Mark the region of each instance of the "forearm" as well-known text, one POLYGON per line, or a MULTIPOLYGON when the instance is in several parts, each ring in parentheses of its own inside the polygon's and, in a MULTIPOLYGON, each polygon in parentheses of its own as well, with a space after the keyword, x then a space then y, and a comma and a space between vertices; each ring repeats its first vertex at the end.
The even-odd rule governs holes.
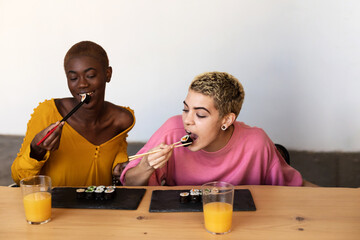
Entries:
POLYGON ((130 186, 144 186, 148 185, 148 183, 149 179, 155 170, 155 169, 148 165, 147 162, 142 160, 137 166, 128 170, 125 175, 125 185, 130 186))
POLYGON ((49 156, 49 154, 45 154, 44 159, 46 160, 42 161, 37 161, 37 160, 30 157, 30 146, 25 147, 27 148, 24 147, 23 151, 22 151, 18 154, 11 167, 12 179, 13 177, 14 182, 19 183, 19 181, 23 178, 39 174, 44 164, 49 156))

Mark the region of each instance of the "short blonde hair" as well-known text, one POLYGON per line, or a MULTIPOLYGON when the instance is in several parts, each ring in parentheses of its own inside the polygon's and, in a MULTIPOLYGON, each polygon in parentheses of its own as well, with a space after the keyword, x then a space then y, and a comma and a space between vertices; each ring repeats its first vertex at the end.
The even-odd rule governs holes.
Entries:
POLYGON ((244 99, 245 93, 242 85, 237 78, 225 72, 205 72, 195 77, 190 85, 189 89, 202 94, 212 97, 214 100, 215 107, 219 112, 221 117, 223 117, 229 113, 233 113, 237 116, 239 115, 244 99))

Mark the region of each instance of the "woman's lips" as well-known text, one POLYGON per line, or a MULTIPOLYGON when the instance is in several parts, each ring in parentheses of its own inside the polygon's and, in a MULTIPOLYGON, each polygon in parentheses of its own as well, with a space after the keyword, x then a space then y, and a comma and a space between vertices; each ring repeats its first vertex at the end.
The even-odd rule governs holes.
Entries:
POLYGON ((187 130, 186 129, 186 133, 190 136, 193 141, 194 143, 198 137, 197 135, 187 130))
POLYGON ((86 95, 91 96, 95 93, 93 91, 91 92, 81 93, 77 94, 81 97, 81 102, 84 98, 85 100, 85 97, 86 95))
POLYGON ((190 133, 191 138, 195 141, 198 137, 197 135, 192 133, 191 135, 190 133))
POLYGON ((89 95, 90 96, 95 92, 91 91, 93 92, 79 93, 80 96, 89 95))

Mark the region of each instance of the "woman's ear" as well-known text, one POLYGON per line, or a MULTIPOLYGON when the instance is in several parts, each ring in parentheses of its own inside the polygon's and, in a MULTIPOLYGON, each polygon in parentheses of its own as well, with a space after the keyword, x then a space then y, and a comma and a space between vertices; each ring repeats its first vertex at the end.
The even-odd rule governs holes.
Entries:
POLYGON ((224 126, 226 126, 226 128, 230 127, 234 122, 236 119, 236 115, 233 113, 229 113, 223 117, 223 121, 222 124, 224 126))
POLYGON ((112 67, 109 66, 106 71, 106 82, 110 82, 112 75, 112 67))

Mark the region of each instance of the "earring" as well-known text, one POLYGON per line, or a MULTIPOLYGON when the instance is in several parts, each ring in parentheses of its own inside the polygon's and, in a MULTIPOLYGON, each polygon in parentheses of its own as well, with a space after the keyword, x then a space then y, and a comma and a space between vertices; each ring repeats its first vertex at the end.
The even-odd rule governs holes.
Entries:
POLYGON ((222 125, 221 128, 221 130, 225 131, 227 129, 226 125, 222 125))

